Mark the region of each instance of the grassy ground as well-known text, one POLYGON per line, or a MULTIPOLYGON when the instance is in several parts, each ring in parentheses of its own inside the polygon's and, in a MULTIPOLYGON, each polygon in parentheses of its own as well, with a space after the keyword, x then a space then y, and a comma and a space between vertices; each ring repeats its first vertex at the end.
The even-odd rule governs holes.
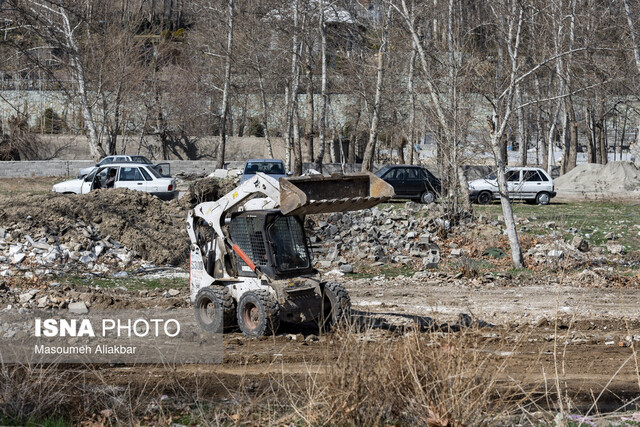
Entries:
POLYGON ((12 196, 28 194, 41 194, 50 192, 53 185, 71 178, 63 177, 35 177, 31 178, 0 178, 0 196, 12 196))
MULTIPOLYGON (((518 218, 525 218, 529 220, 529 224, 519 226, 521 232, 536 235, 542 235, 549 234, 552 230, 548 223, 553 222, 557 230, 569 241, 573 235, 569 229, 574 228, 578 230, 577 234, 586 238, 592 246, 605 244, 609 241, 604 237, 609 233, 614 233, 616 243, 623 244, 628 251, 640 250, 640 210, 637 203, 600 202, 579 202, 553 203, 547 206, 530 205, 516 201, 513 205, 514 215, 518 218)), ((474 214, 496 219, 503 214, 500 203, 495 203, 490 205, 474 205, 474 214)))

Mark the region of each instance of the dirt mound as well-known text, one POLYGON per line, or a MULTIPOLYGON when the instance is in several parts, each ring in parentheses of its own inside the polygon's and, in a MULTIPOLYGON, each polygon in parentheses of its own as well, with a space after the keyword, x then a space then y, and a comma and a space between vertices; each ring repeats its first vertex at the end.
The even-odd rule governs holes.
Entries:
POLYGON ((592 164, 581 164, 566 174, 556 179, 554 183, 558 192, 596 194, 622 194, 632 192, 640 192, 640 171, 630 162, 620 161, 618 162, 611 162, 606 165, 592 164))
POLYGON ((44 236, 60 242, 75 241, 78 234, 92 240, 109 237, 134 251, 142 258, 158 265, 180 265, 188 258, 188 239, 185 220, 187 209, 177 202, 166 203, 147 193, 122 189, 115 190, 98 190, 85 195, 61 195, 57 194, 35 195, 21 198, 20 202, 6 203, 0 209, 0 226, 10 227, 12 237, 16 240, 28 235, 35 239, 44 236), (86 227, 78 227, 84 223, 86 227))
POLYGON ((229 192, 237 186, 237 178, 231 178, 221 179, 208 177, 193 182, 184 196, 179 201, 180 205, 189 209, 200 203, 207 201, 215 201, 229 192))

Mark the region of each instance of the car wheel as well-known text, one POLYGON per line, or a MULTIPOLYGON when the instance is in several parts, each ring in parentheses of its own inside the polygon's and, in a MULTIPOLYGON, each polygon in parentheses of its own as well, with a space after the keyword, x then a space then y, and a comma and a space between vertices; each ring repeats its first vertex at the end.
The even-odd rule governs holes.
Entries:
POLYGON ((486 191, 485 191, 478 194, 477 199, 477 203, 480 204, 487 204, 492 200, 492 196, 490 192, 486 191))
POLYGON ((424 192, 423 192, 420 198, 420 202, 424 204, 430 204, 434 202, 436 197, 435 195, 436 194, 429 190, 424 192))
POLYGON ((545 192, 541 192, 536 195, 536 203, 540 205, 548 205, 550 201, 550 197, 549 193, 545 192))

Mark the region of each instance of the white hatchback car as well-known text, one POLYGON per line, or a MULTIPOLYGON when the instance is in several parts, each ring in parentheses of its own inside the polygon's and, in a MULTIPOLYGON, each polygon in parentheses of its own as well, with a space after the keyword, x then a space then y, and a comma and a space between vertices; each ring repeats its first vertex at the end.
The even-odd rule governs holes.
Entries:
MULTIPOLYGON (((554 187, 553 180, 546 171, 540 168, 528 167, 511 167, 506 169, 505 176, 510 199, 524 200, 529 203, 536 203, 540 205, 547 205, 556 194, 554 187)), ((471 200, 481 204, 486 204, 495 199, 500 199, 497 181, 495 174, 491 174, 486 177, 469 182, 469 188, 471 200)))
POLYGON ((65 194, 85 194, 93 190, 104 188, 127 188, 134 190, 148 192, 164 200, 170 200, 176 198, 178 194, 174 178, 162 176, 152 165, 147 164, 126 162, 127 163, 113 163, 99 167, 85 177, 69 180, 54 185, 52 191, 65 194))

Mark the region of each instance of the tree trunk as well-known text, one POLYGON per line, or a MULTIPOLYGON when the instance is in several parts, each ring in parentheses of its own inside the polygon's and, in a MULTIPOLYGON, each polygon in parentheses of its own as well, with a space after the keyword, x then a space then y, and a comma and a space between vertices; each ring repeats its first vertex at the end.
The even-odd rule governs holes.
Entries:
POLYGON ((228 0, 227 46, 225 58, 225 72, 223 92, 220 133, 220 143, 218 147, 216 158, 216 169, 221 169, 224 167, 226 143, 226 130, 229 105, 229 97, 231 74, 231 59, 233 44, 234 4, 234 0, 228 0))
POLYGON ((268 123, 269 116, 268 115, 268 108, 261 69, 258 58, 256 55, 256 60, 258 76, 263 113, 263 117, 262 121, 265 138, 266 139, 268 158, 274 158, 273 150, 272 145, 268 123))
POLYGON ((324 0, 319 1, 320 15, 320 21, 319 19, 321 38, 321 96, 322 98, 319 121, 319 150, 314 164, 315 168, 318 172, 322 172, 322 166, 326 145, 326 110, 328 101, 327 86, 327 60, 326 56, 327 42, 327 32, 326 23, 324 17, 324 0))
POLYGON ((86 90, 84 68, 80 58, 79 50, 65 9, 60 5, 59 10, 63 23, 63 30, 70 58, 72 77, 77 86, 77 94, 80 101, 81 111, 88 137, 90 152, 93 159, 97 162, 105 156, 105 152, 98 138, 97 126, 94 120, 91 107, 86 90))
POLYGON ((362 172, 370 171, 373 165, 373 155, 378 133, 378 126, 381 102, 384 73, 384 58, 387 47, 388 33, 389 24, 392 7, 388 6, 386 19, 384 25, 381 42, 378 52, 377 65, 377 69, 376 90, 372 114, 372 118, 369 136, 369 140, 366 146, 362 164, 362 172))
POLYGON ((599 132, 600 152, 601 156, 600 160, 600 164, 605 165, 608 163, 607 137, 606 130, 606 122, 605 118, 600 120, 599 132))
POLYGON ((306 76, 307 80, 306 93, 305 129, 304 135, 305 147, 303 155, 304 162, 312 162, 314 158, 314 149, 313 144, 314 130, 314 102, 313 95, 314 97, 313 84, 313 71, 311 61, 312 54, 310 46, 308 49, 305 67, 306 76))
MULTIPOLYGON (((526 130, 525 121, 525 113, 523 108, 516 108, 516 116, 518 129, 516 137, 516 140, 518 144, 518 164, 521 166, 527 166, 527 139, 525 134, 526 130)), ((521 88, 519 83, 516 87, 516 102, 517 106, 522 105, 522 93, 521 88)))
POLYGON ((515 267, 524 267, 524 259, 520 245, 515 224, 512 207, 508 194, 507 184, 505 178, 505 164, 500 152, 500 142, 499 133, 495 129, 499 129, 497 112, 493 111, 492 121, 491 143, 496 161, 497 171, 496 173, 505 226, 510 244, 512 260, 515 267))
POLYGON ((595 145, 596 139, 595 130, 595 126, 592 112, 590 108, 586 109, 585 119, 588 131, 587 132, 587 163, 596 163, 595 158, 595 145))

